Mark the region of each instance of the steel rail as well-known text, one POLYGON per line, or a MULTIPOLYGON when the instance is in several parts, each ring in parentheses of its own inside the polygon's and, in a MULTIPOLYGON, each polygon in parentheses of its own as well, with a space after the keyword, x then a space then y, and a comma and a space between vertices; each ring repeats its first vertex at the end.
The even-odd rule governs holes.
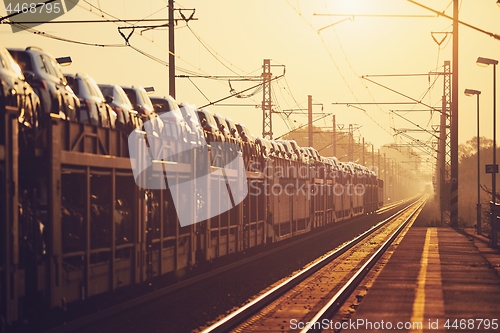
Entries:
POLYGON ((323 320, 332 318, 345 301, 358 286, 371 269, 378 261, 393 242, 412 219, 418 210, 425 204, 426 200, 423 200, 410 215, 379 248, 357 271, 328 302, 324 307, 320 309, 314 317, 309 321, 310 325, 302 329, 299 333, 316 332, 321 332, 321 324, 323 320), (320 325, 314 325, 314 323, 318 323, 320 325), (319 328, 315 326, 320 326, 319 328))
POLYGON ((227 332, 239 325, 256 313, 294 287, 344 253, 386 224, 410 209, 419 201, 417 200, 372 227, 313 264, 305 268, 299 272, 263 294, 211 325, 201 331, 201 333, 223 332, 227 332))
MULTIPOLYGON (((48 328, 43 333, 63 333, 72 332, 117 314, 121 312, 155 300, 195 284, 209 278, 216 276, 225 272, 255 261, 260 260, 277 252, 283 251, 287 249, 315 238, 319 235, 314 233, 310 233, 304 237, 293 240, 289 243, 283 244, 276 248, 270 249, 239 261, 231 263, 215 270, 196 276, 170 286, 159 289, 154 292, 148 293, 116 305, 103 309, 98 312, 87 315, 65 323, 62 325, 48 328)), ((411 199, 402 200, 383 207, 375 213, 381 214, 407 202, 412 200, 411 199)), ((334 229, 324 229, 325 231, 330 232, 340 227, 340 226, 333 223, 329 225, 334 229)), ((359 216, 347 221, 353 223, 362 216, 359 216)))

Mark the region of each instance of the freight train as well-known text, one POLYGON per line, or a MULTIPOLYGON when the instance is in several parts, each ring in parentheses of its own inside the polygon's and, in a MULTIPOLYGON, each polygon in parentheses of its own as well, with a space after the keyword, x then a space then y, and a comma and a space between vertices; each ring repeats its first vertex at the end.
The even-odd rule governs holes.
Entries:
POLYGON ((340 162, 335 158, 322 157, 312 148, 299 147, 295 142, 254 139, 244 125, 187 105, 174 106, 169 110, 129 132, 121 128, 113 128, 64 119, 54 113, 40 115, 38 127, 26 129, 19 121, 19 106, 4 101, 0 105, 0 273, 0 316, 6 325, 28 320, 37 312, 58 308, 133 285, 146 283, 159 276, 173 274, 180 276, 187 270, 229 255, 298 236, 329 224, 376 211, 383 203, 383 182, 369 168, 350 162, 340 162), (227 167, 235 160, 240 161, 235 167, 227 167))

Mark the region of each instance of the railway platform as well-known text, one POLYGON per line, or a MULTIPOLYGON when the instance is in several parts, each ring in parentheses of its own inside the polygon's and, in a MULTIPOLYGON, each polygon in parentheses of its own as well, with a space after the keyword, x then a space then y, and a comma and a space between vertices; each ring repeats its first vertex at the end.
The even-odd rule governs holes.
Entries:
POLYGON ((488 247, 486 238, 473 234, 473 230, 457 230, 449 228, 423 227, 412 226, 407 233, 364 295, 358 305, 352 306, 355 310, 349 318, 343 317, 344 332, 500 332, 500 252, 488 247))

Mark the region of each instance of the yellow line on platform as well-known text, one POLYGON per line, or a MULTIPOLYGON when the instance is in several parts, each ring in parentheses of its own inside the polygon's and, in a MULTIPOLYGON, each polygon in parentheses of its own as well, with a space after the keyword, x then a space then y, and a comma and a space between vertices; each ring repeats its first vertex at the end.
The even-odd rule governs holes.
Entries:
MULTIPOLYGON (((424 319, 425 301, 425 285, 427 272, 428 260, 429 244, 430 246, 431 229, 427 228, 426 236, 421 259, 420 264, 420 269, 418 277, 417 286, 413 307, 412 315, 410 321, 413 323, 418 322, 423 323, 424 319)), ((413 329, 408 332, 417 333, 422 332, 422 329, 413 329)))
POLYGON ((416 324, 414 329, 409 330, 410 333, 420 333, 430 329, 436 332, 440 331, 438 322, 443 320, 444 314, 444 303, 443 299, 440 260, 438 245, 438 241, 437 228, 428 228, 427 231, 420 264, 420 268, 411 319, 411 323, 423 323, 419 328, 416 324), (424 322, 427 307, 427 314, 432 313, 433 318, 429 318, 424 322), (429 300, 426 307, 426 293, 429 300))

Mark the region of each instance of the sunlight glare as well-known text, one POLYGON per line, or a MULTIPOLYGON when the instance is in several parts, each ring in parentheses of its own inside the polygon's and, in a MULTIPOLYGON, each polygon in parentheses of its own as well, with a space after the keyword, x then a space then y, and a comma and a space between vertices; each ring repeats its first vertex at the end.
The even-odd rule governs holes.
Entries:
POLYGON ((333 0, 332 5, 333 9, 340 14, 362 14, 371 13, 375 11, 377 7, 374 1, 366 0, 333 0))

